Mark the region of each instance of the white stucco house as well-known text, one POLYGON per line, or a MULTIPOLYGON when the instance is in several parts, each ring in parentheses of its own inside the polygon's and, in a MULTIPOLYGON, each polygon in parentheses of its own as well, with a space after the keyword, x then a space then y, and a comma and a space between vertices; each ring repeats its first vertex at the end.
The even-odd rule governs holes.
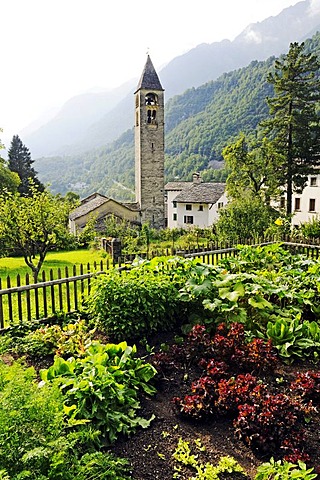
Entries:
MULTIPOLYGON (((292 222, 293 226, 298 226, 302 223, 310 221, 320 216, 320 174, 314 174, 308 176, 307 182, 305 188, 301 192, 297 191, 294 192, 292 200, 293 214, 292 222)), ((280 204, 282 208, 285 208, 285 197, 283 196, 280 200, 280 204)))
POLYGON ((166 196, 167 214, 167 228, 187 228, 193 226, 204 228, 211 226, 217 220, 219 213, 219 209, 226 205, 227 201, 224 183, 206 183, 201 181, 200 174, 193 174, 193 182, 169 182, 164 187, 166 196))

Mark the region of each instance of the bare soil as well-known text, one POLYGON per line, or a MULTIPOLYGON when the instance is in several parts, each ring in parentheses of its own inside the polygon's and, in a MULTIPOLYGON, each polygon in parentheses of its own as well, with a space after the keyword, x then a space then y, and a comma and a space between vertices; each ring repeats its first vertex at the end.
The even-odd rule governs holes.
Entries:
MULTIPOLYGON (((174 478, 175 468, 179 463, 172 456, 178 444, 179 438, 189 442, 192 453, 198 455, 198 462, 202 464, 209 462, 216 466, 222 456, 232 456, 244 469, 244 474, 234 473, 220 475, 221 480, 235 480, 254 479, 257 468, 262 462, 269 461, 271 455, 265 455, 253 450, 235 436, 232 419, 225 416, 217 416, 200 422, 187 420, 179 415, 172 401, 173 397, 180 397, 189 392, 192 380, 198 376, 196 371, 176 370, 165 376, 159 375, 156 380, 157 393, 153 396, 142 395, 140 414, 143 418, 155 417, 149 428, 139 430, 130 437, 120 437, 110 449, 115 455, 127 459, 131 467, 132 480, 170 480, 174 478), (205 449, 198 449, 195 443, 197 439, 205 449)), ((320 477, 320 418, 318 412, 307 427, 305 443, 305 451, 310 455, 311 461, 308 467, 313 467, 320 477)), ((299 364, 287 365, 280 363, 266 380, 269 385, 276 385, 275 378, 282 378, 284 386, 295 377, 296 373, 310 370, 319 371, 319 365, 304 362, 299 364)), ((48 368, 52 363, 52 357, 40 360, 33 358, 27 359, 29 364, 34 366, 38 370, 42 368, 48 368)), ((196 473, 192 468, 182 466, 180 473, 179 480, 190 480, 196 473)), ((158 351, 161 342, 170 343, 171 335, 165 335, 154 339, 154 351, 158 351)), ((152 355, 148 356, 144 350, 140 348, 138 354, 152 363, 152 355)), ((7 363, 13 360, 11 356, 7 363)))
MULTIPOLYGON (((182 396, 190 391, 192 377, 196 372, 175 371, 165 377, 159 377, 157 381, 157 394, 152 397, 142 396, 141 401, 141 416, 148 419, 153 413, 155 417, 149 428, 137 432, 130 438, 120 438, 112 448, 112 452, 118 456, 128 458, 132 468, 132 479, 137 480, 168 480, 172 479, 175 471, 174 467, 178 465, 172 456, 177 446, 179 438, 189 442, 193 454, 197 454, 199 463, 210 463, 216 466, 222 456, 232 456, 243 468, 246 474, 225 474, 220 479, 254 479, 257 467, 263 462, 270 460, 270 455, 263 456, 258 451, 253 451, 235 436, 231 418, 220 416, 204 421, 189 421, 178 414, 172 401, 173 397, 182 396), (200 451, 193 442, 200 438, 201 445, 205 447, 205 451, 200 451)), ((319 474, 320 458, 320 419, 317 413, 307 428, 305 443, 305 451, 311 456, 311 462, 307 467, 314 467, 319 474)), ((286 365, 281 363, 267 380, 269 386, 277 378, 288 379, 283 384, 285 385, 295 377, 297 371, 301 372, 309 370, 319 371, 319 365, 304 363, 292 365, 286 365)), ((178 478, 182 480, 190 480, 195 474, 195 470, 184 466, 178 478)))

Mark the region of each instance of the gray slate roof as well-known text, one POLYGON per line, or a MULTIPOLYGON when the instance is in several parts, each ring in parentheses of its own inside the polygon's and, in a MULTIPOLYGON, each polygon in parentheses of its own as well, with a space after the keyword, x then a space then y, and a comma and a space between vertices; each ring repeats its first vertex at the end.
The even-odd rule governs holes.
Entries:
POLYGON ((164 190, 169 191, 179 191, 183 190, 189 186, 193 184, 193 182, 189 182, 181 181, 179 182, 169 182, 165 185, 164 190))
POLYGON ((159 78, 153 65, 149 55, 148 54, 146 63, 139 82, 135 93, 139 90, 141 89, 160 90, 164 90, 161 85, 159 78))
POLYGON ((70 213, 69 218, 70 220, 74 220, 83 216, 93 211, 100 206, 109 200, 108 198, 103 195, 99 194, 95 193, 97 194, 93 194, 86 198, 82 200, 81 205, 79 206, 74 210, 70 213))
POLYGON ((201 203, 212 204, 216 203, 225 191, 225 183, 202 183, 198 184, 196 183, 193 183, 184 189, 175 197, 174 201, 182 203, 201 203))
POLYGON ((139 208, 138 203, 132 203, 131 205, 128 203, 121 203, 107 197, 99 193, 95 193, 86 198, 81 201, 81 205, 71 212, 69 216, 69 220, 74 220, 94 211, 99 207, 105 203, 110 201, 115 202, 122 205, 131 210, 138 210, 139 208))

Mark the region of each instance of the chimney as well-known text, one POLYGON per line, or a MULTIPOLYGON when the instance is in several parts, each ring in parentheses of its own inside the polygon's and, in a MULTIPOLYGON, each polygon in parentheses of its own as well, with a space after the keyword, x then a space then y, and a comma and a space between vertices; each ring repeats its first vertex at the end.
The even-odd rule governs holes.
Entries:
POLYGON ((198 184, 200 184, 202 181, 201 176, 199 172, 195 172, 194 174, 193 172, 193 183, 198 184))

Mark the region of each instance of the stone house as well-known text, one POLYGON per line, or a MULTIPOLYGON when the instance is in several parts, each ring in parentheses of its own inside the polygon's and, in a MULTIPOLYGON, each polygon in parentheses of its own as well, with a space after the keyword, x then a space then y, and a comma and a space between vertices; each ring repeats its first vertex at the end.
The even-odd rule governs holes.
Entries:
POLYGON ((69 216, 69 231, 75 235, 84 228, 90 219, 95 218, 98 230, 100 226, 103 231, 104 222, 108 216, 114 216, 117 218, 126 220, 133 224, 140 224, 140 213, 137 205, 132 203, 128 204, 118 202, 99 193, 95 193, 82 200, 80 206, 73 210, 69 216))

